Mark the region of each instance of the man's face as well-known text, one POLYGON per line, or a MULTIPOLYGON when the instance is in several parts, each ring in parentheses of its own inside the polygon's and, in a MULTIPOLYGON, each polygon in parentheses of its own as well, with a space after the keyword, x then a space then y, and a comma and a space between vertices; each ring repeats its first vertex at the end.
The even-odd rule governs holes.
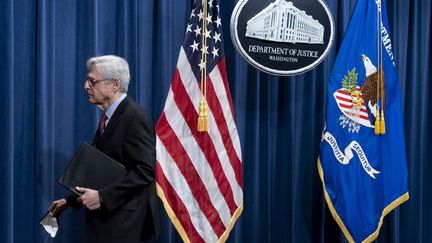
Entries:
POLYGON ((88 101, 93 104, 95 104, 104 107, 109 103, 114 93, 113 86, 111 80, 105 80, 101 75, 96 69, 95 65, 91 65, 89 69, 87 75, 86 81, 84 83, 84 88, 87 92, 88 97, 88 101))

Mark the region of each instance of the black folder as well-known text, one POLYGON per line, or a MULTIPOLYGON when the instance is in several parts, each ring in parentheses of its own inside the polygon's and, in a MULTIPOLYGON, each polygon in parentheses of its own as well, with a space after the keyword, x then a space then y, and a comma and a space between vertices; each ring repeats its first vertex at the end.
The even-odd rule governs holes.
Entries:
POLYGON ((120 177, 126 174, 127 172, 124 166, 89 144, 85 142, 83 142, 75 154, 65 170, 59 181, 60 184, 78 196, 82 194, 76 190, 76 186, 98 190, 116 181, 120 177))

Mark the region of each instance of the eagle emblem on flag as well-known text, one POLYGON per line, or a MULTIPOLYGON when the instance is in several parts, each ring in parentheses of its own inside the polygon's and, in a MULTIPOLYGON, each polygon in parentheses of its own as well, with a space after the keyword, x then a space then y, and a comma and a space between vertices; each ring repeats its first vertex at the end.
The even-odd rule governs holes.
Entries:
MULTIPOLYGON (((350 133, 358 133, 360 129, 360 125, 371 128, 374 128, 373 122, 376 117, 377 106, 378 100, 376 95, 378 75, 377 69, 370 59, 364 53, 361 58, 362 58, 366 73, 366 78, 363 85, 359 86, 357 82, 358 80, 358 75, 355 68, 347 72, 342 81, 342 87, 334 92, 333 95, 340 110, 343 114, 339 118, 341 128, 347 128, 350 133), (372 116, 374 120, 370 120, 372 116)), ((385 99, 384 95, 383 99, 385 99)))

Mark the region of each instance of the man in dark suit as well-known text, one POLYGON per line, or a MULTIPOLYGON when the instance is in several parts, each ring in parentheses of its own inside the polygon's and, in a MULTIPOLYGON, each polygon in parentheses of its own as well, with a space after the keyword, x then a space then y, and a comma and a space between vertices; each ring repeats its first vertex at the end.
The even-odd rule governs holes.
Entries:
POLYGON ((127 170, 127 174, 119 179, 114 183, 106 186, 99 190, 88 188, 77 187, 77 190, 83 193, 79 198, 72 196, 67 198, 54 201, 50 208, 52 214, 57 215, 70 206, 84 205, 87 209, 86 216, 86 236, 87 242, 109 242, 128 243, 141 242, 146 239, 152 234, 158 235, 158 228, 159 224, 156 204, 155 181, 155 132, 149 114, 131 98, 126 95, 130 78, 128 63, 122 58, 115 56, 101 56, 89 59, 87 63, 88 71, 84 86, 87 93, 89 102, 96 105, 104 111, 94 138, 93 145, 115 160, 123 164, 127 170))

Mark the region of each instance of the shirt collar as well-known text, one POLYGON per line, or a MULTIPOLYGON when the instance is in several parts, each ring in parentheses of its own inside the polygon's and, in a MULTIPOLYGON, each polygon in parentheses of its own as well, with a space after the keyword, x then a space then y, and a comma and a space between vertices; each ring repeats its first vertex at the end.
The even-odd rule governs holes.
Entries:
POLYGON ((125 99, 127 95, 126 93, 122 93, 120 97, 116 100, 114 102, 105 112, 106 116, 107 116, 108 120, 110 119, 117 108, 121 102, 125 99))

